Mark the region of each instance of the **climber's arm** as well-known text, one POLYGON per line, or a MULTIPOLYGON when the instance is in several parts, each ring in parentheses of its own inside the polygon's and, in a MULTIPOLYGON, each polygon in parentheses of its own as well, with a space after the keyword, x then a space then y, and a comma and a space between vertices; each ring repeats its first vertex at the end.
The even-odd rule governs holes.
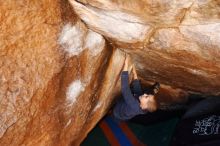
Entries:
POLYGON ((129 83, 129 80, 128 67, 129 58, 126 55, 124 67, 121 75, 121 88, 123 97, 126 103, 131 106, 135 103, 135 99, 132 94, 129 83))
POLYGON ((121 87, 122 95, 125 101, 128 105, 132 107, 136 101, 135 100, 135 99, 132 94, 129 84, 129 78, 128 71, 123 71, 121 75, 121 87))
POLYGON ((143 94, 142 88, 141 87, 140 80, 138 80, 138 78, 135 66, 133 64, 132 74, 133 72, 134 80, 132 81, 132 85, 131 83, 133 90, 134 94, 141 95, 143 94))
POLYGON ((134 63, 132 67, 132 71, 134 79, 134 80, 138 80, 138 78, 136 70, 134 63))

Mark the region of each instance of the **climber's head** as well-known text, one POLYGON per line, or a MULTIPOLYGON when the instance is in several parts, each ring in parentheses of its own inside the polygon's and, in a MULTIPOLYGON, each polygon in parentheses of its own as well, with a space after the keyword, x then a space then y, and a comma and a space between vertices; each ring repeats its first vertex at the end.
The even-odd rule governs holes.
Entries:
POLYGON ((143 95, 139 96, 140 106, 142 110, 146 110, 150 112, 156 111, 158 106, 157 102, 154 95, 158 93, 160 86, 160 85, 157 81, 156 83, 146 90, 145 90, 143 95))
POLYGON ((147 110, 145 111, 153 112, 157 110, 157 103, 155 99, 155 96, 151 94, 146 94, 144 93, 143 95, 139 96, 140 106, 142 110, 147 110))

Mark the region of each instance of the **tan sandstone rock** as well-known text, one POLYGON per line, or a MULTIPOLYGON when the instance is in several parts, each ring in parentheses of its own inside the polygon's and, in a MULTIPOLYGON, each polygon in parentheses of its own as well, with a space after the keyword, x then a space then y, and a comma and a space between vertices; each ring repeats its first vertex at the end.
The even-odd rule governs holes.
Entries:
POLYGON ((111 46, 107 44, 103 36, 87 28, 73 13, 69 14, 72 10, 67 1, 39 1, 7 1, 1 2, 0 8, 1 14, 0 18, 2 23, 0 25, 1 31, 0 36, 0 106, 0 146, 19 146, 23 145, 28 146, 45 146, 54 145, 52 146, 78 145, 83 139, 89 131, 108 110, 111 105, 115 92, 115 88, 124 60, 123 53, 118 50, 114 50, 111 46))
POLYGON ((189 93, 194 93, 206 95, 219 95, 220 79, 220 65, 219 61, 220 37, 220 4, 218 0, 196 1, 184 0, 180 1, 162 0, 153 1, 149 0, 110 0, 106 1, 100 0, 56 0, 52 1, 48 0, 16 1, 9 0, 0 2, 0 122, 0 146, 56 146, 79 145, 89 132, 111 107, 115 98, 120 92, 120 73, 124 63, 125 52, 129 54, 136 67, 143 84, 147 86, 155 81, 159 81, 163 85, 157 97, 161 104, 167 104, 184 101, 189 93))
POLYGON ((220 72, 220 38, 220 2, 217 0, 202 1, 198 0, 193 1, 189 0, 177 1, 167 0, 169 1, 159 0, 154 1, 146 0, 137 1, 127 0, 112 0, 108 1, 96 0, 81 0, 77 1, 73 0, 69 0, 78 16, 93 30, 107 37, 114 45, 123 49, 131 55, 137 67, 139 73, 143 80, 159 81, 164 84, 179 88, 188 92, 199 93, 206 95, 219 95, 220 79, 219 70, 220 72))

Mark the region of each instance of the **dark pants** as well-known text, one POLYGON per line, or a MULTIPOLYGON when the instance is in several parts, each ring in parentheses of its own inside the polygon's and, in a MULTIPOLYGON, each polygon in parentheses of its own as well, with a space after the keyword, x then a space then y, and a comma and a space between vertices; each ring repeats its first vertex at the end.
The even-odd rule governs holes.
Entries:
POLYGON ((139 124, 146 125, 152 124, 158 122, 162 122, 170 119, 175 117, 179 117, 180 118, 185 112, 185 110, 171 111, 167 111, 159 110, 157 111, 152 113, 148 113, 143 115, 140 115, 136 116, 130 120, 128 121, 139 124))
POLYGON ((172 105, 163 110, 158 110, 156 111, 157 112, 147 113, 143 115, 138 115, 131 119, 130 122, 133 122, 138 124, 147 125, 152 123, 161 122, 168 120, 172 118, 181 118, 185 113, 187 111, 199 102, 203 100, 205 98, 195 97, 190 97, 186 104, 178 104, 172 105))

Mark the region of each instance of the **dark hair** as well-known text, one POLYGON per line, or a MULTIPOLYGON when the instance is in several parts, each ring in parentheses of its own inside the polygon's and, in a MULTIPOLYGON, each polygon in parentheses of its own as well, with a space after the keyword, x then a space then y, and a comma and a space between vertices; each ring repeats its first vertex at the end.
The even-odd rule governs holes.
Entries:
POLYGON ((144 91, 145 94, 149 94, 154 95, 158 93, 160 87, 160 83, 159 82, 155 82, 153 85, 146 89, 144 91), (156 88, 156 92, 155 90, 156 88))

